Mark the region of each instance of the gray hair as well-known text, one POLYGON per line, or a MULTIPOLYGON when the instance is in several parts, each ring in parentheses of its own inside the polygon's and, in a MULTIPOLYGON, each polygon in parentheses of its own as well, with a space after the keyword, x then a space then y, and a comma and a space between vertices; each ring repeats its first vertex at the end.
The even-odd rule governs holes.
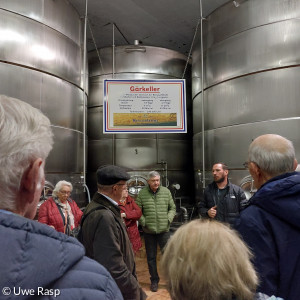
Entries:
POLYGON ((160 177, 160 174, 156 171, 151 171, 150 173, 149 171, 147 178, 148 180, 154 177, 158 177, 156 176, 160 177))
POLYGON ((53 141, 52 133, 49 119, 37 109, 22 101, 2 95, 0 95, 0 145, 1 149, 0 154, 0 193, 1 197, 0 208, 12 211, 15 211, 16 207, 15 201, 19 190, 22 177, 25 171, 35 159, 39 158, 46 159, 52 147, 53 141))
POLYGON ((57 182, 53 191, 52 194, 55 197, 57 197, 58 192, 60 192, 60 190, 61 190, 63 186, 69 186, 71 190, 72 193, 73 188, 72 184, 69 182, 64 180, 60 180, 62 181, 57 182))
POLYGON ((259 137, 252 142, 249 147, 248 154, 248 160, 256 163, 263 171, 272 176, 276 176, 284 173, 294 171, 295 150, 292 142, 289 140, 279 135, 271 134, 267 134, 259 137))

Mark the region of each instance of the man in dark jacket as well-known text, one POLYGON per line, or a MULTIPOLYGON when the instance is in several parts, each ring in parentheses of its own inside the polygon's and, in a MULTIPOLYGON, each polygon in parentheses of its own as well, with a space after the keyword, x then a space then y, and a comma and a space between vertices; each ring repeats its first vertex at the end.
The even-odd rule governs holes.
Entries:
POLYGON ((117 200, 120 200, 124 191, 128 189, 126 182, 130 177, 127 172, 118 166, 108 165, 97 169, 97 177, 98 191, 94 196, 91 202, 87 207, 83 215, 82 236, 82 242, 86 249, 87 256, 96 260, 106 267, 109 271, 120 289, 125 300, 129 299, 134 300, 146 299, 146 295, 139 285, 136 274, 134 256, 130 241, 128 237, 126 229, 117 200))
POLYGON ((123 299, 118 287, 106 269, 94 261, 84 256, 84 247, 76 240, 56 231, 48 226, 29 219, 34 218, 45 180, 44 171, 45 160, 51 150, 53 141, 49 119, 44 116, 41 112, 24 102, 1 95, 0 100, 0 236, 1 243, 0 252, 0 299, 53 299, 57 297, 64 300, 73 299, 123 299))
POLYGON ((233 225, 236 219, 239 215, 241 211, 246 203, 246 197, 244 191, 240 187, 229 182, 228 177, 228 167, 223 163, 217 163, 213 165, 212 172, 215 181, 208 185, 204 192, 204 197, 199 201, 198 205, 198 209, 200 216, 213 219, 233 225))
POLYGON ((258 189, 250 200, 250 204, 241 214, 235 226, 254 253, 254 265, 260 276, 260 284, 258 291, 270 295, 275 295, 290 300, 298 300, 300 296, 300 203, 300 174, 294 171, 297 165, 295 157, 295 151, 292 142, 278 135, 268 134, 257 137, 250 145, 248 155, 248 160, 245 164, 253 178, 255 187, 258 189))

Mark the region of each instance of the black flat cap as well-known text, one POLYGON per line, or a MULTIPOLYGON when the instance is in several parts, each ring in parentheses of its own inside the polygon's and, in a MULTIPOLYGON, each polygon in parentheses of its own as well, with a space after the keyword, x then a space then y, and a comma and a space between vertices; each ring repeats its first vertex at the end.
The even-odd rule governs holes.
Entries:
POLYGON ((122 168, 117 166, 111 165, 104 165, 106 166, 99 167, 96 174, 97 174, 97 183, 103 185, 112 185, 122 180, 126 181, 130 179, 130 175, 122 168))

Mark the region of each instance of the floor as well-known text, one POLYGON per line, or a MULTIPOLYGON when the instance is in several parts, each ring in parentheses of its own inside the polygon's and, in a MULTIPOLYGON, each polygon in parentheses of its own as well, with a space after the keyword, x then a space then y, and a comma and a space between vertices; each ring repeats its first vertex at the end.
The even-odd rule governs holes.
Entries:
POLYGON ((148 297, 147 296, 147 300, 171 300, 171 298, 166 288, 166 283, 159 271, 160 254, 160 250, 158 248, 158 270, 160 277, 159 287, 157 292, 151 292, 150 289, 150 276, 148 270, 146 255, 143 238, 142 237, 143 246, 137 254, 136 257, 136 268, 138 280, 141 286, 146 293, 148 297))

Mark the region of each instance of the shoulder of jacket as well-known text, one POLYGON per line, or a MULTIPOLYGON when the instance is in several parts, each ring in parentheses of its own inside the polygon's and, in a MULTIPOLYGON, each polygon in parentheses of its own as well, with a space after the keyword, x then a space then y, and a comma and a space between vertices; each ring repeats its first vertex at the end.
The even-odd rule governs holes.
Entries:
POLYGON ((213 182, 209 184, 208 184, 206 188, 205 187, 204 192, 211 192, 212 190, 216 190, 217 188, 216 184, 213 182))
POLYGON ((42 206, 56 206, 56 204, 53 198, 51 197, 49 198, 45 201, 45 202, 40 205, 42 206))
POLYGON ((231 183, 229 183, 229 188, 235 192, 239 192, 242 191, 243 193, 243 189, 239 186, 235 184, 231 183))
POLYGON ((78 293, 81 289, 85 296, 84 299, 97 299, 95 298, 104 299, 119 300, 123 299, 119 290, 115 282, 108 271, 104 267, 88 257, 84 256, 56 282, 61 286, 66 288, 61 289, 66 293, 60 295, 62 296, 66 295, 66 299, 70 299, 67 297, 74 294, 74 298, 83 299, 82 297, 78 296, 78 293), (75 281, 79 283, 76 287, 72 284, 75 281), (84 272, 85 276, 84 280, 82 280, 82 272, 84 272), (70 286, 71 283, 71 286, 69 289, 65 286, 70 286))

